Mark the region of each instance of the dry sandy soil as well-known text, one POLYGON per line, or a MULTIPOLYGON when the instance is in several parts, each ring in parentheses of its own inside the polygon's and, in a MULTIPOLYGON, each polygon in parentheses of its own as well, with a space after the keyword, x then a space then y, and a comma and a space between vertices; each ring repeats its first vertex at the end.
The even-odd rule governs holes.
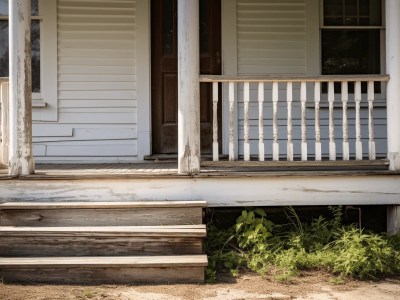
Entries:
POLYGON ((19 299, 23 300, 34 299, 50 300, 57 299, 118 299, 125 300, 129 299, 140 300, 205 299, 203 300, 242 299, 250 300, 257 299, 284 300, 288 299, 333 300, 339 299, 348 300, 389 300, 400 299, 400 279, 387 279, 374 282, 368 281, 363 282, 351 280, 339 286, 329 282, 330 275, 318 272, 310 272, 302 275, 289 284, 283 284, 275 282, 270 278, 262 278, 256 275, 250 274, 243 275, 236 279, 222 279, 223 282, 216 284, 192 285, 183 284, 159 285, 135 285, 129 286, 107 285, 98 286, 50 285, 22 285, 0 284, 0 299, 19 299))

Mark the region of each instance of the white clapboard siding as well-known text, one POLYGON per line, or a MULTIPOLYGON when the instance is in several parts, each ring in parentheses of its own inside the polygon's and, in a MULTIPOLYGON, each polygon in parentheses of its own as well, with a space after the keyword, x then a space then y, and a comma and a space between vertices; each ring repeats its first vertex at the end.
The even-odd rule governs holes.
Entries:
POLYGON ((237 0, 237 7, 238 61, 238 75, 263 74, 304 74, 306 70, 306 7, 305 0, 283 0, 279 1, 269 0, 237 0))
POLYGON ((33 128, 34 151, 38 161, 110 161, 135 161, 137 157, 137 145, 136 40, 136 0, 128 0, 108 1, 102 0, 58 0, 57 5, 58 53, 58 102, 59 106, 57 123, 36 123, 33 128))
MULTIPOLYGON (((307 75, 306 64, 306 40, 307 30, 306 23, 307 9, 306 0, 237 0, 237 31, 238 75, 258 75, 293 74, 307 75)), ((258 84, 252 82, 250 86, 249 113, 249 131, 247 135, 250 146, 250 154, 254 156, 258 155, 259 141, 259 121, 258 84)), ((272 156, 273 123, 272 84, 266 82, 264 91, 265 97, 263 108, 264 144, 266 156, 272 156)), ((286 157, 287 145, 287 98, 286 83, 280 83, 278 97, 278 135, 280 154, 282 158, 286 157)), ((293 83, 292 94, 293 98, 292 119, 293 149, 295 157, 299 158, 301 154, 301 132, 300 83, 293 83)), ((306 133, 309 155, 315 155, 315 133, 314 88, 312 84, 308 82, 307 87, 306 112, 306 133)), ((384 157, 386 152, 386 108, 377 106, 374 110, 376 152, 378 157, 384 157)), ((321 98, 320 120, 322 151, 323 155, 329 154, 329 125, 327 103, 327 93, 322 93, 321 98)), ((334 127, 336 147, 338 155, 342 156, 343 130, 342 126, 343 120, 341 94, 335 94, 335 100, 334 127)), ((238 152, 240 156, 244 155, 244 146, 243 83, 238 83, 237 88, 238 118, 238 152)), ((367 94, 362 94, 360 115, 362 147, 364 155, 368 155, 368 107, 367 94)), ((350 153, 355 153, 356 130, 354 94, 350 94, 348 104, 347 115, 350 153)), ((384 95, 378 95, 384 101, 384 95)))

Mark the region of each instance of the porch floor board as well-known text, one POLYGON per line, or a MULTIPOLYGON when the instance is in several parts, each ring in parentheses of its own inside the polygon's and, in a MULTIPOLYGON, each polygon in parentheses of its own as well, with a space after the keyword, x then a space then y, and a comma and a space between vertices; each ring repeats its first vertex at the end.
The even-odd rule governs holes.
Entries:
MULTIPOLYGON (((323 161, 319 162, 311 161, 305 162, 299 161, 289 162, 285 161, 273 162, 272 161, 262 162, 252 161, 248 162, 238 161, 232 162, 224 161, 216 162, 206 161, 202 162, 201 173, 189 176, 187 175, 178 174, 178 166, 176 162, 156 162, 134 163, 129 164, 125 163, 81 164, 37 164, 35 174, 30 176, 23 176, 19 178, 32 179, 93 179, 97 178, 116 179, 151 178, 169 178, 200 177, 233 177, 286 176, 313 176, 352 175, 356 176, 371 175, 399 175, 400 172, 396 172, 388 171, 388 160, 376 160, 374 161, 323 161)), ((11 179, 7 169, 4 165, 0 167, 0 179, 11 179)))

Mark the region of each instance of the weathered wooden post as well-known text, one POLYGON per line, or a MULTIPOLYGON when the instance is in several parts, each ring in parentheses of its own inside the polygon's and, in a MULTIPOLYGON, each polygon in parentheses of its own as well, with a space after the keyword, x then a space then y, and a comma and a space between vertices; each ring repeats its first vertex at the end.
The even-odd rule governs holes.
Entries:
POLYGON ((8 152, 9 142, 9 86, 8 82, 0 82, 0 88, 1 110, 1 123, 2 139, 2 143, 0 151, 1 153, 0 158, 0 162, 4 164, 8 164, 9 162, 9 156, 8 152))
POLYGON ((13 176, 34 174, 34 161, 32 153, 32 101, 31 58, 31 2, 26 0, 9 1, 9 51, 10 55, 9 62, 10 66, 9 85, 9 123, 10 127, 9 144, 9 173, 13 176))
POLYGON ((388 152, 388 157, 390 160, 390 170, 400 170, 400 88, 400 37, 399 33, 400 23, 400 1, 396 0, 387 0, 386 5, 386 59, 387 61, 386 66, 387 74, 391 76, 387 86, 387 130, 388 152))
MULTIPOLYGON (((388 75, 390 75, 390 79, 387 86, 387 130, 388 152, 388 158, 390 161, 390 170, 400 170, 400 85, 400 36, 399 32, 400 24, 400 1, 396 0, 386 0, 386 70, 388 75)), ((398 205, 388 206, 387 226, 388 232, 392 234, 400 232, 400 206, 398 205)))
POLYGON ((188 174, 200 172, 200 161, 201 157, 200 150, 200 108, 199 63, 199 0, 178 0, 178 167, 179 173, 188 174))

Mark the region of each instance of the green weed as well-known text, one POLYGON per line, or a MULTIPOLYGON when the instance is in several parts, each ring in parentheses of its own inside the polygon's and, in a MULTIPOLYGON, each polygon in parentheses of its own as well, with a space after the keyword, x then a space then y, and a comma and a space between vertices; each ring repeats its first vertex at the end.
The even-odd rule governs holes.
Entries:
POLYGON ((400 236, 391 237, 366 231, 355 227, 342 225, 342 207, 329 207, 333 217, 329 220, 321 216, 315 219, 309 224, 302 222, 293 208, 287 208, 286 215, 289 223, 285 225, 278 225, 268 220, 266 212, 261 208, 243 210, 241 215, 237 219, 235 225, 227 229, 222 229, 212 224, 208 224, 208 236, 205 242, 205 250, 209 257, 209 265, 206 271, 208 282, 215 282, 219 271, 224 270, 230 272, 232 276, 237 276, 242 268, 246 268, 262 275, 267 274, 274 275, 275 280, 289 282, 303 270, 325 270, 331 272, 337 278, 336 283, 340 282, 339 278, 352 277, 362 279, 374 278, 396 274, 400 272, 400 236))

